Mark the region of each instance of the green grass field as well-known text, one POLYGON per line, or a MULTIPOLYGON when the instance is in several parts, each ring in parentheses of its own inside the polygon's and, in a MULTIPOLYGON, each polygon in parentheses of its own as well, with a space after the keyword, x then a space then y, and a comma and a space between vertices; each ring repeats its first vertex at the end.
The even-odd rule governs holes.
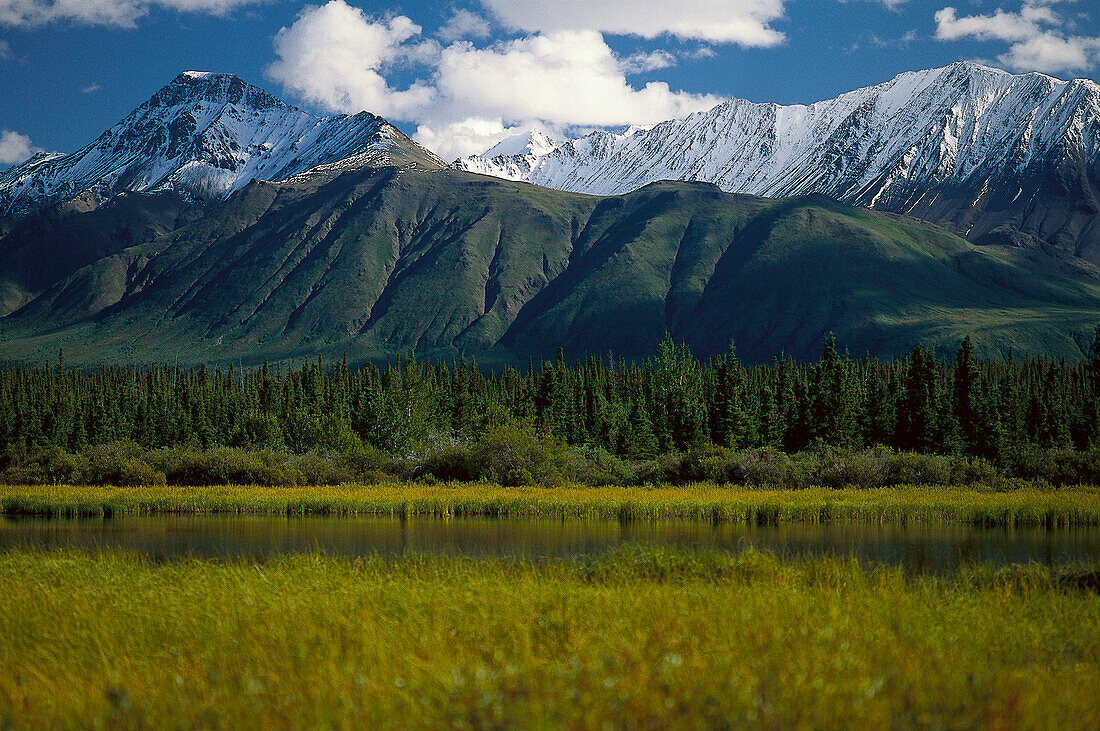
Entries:
MULTIPOLYGON (((1100 710, 1100 564, 1052 568, 971 566, 936 576, 835 558, 781 559, 751 550, 735 553, 628 547, 599 557, 539 562, 420 556, 350 559, 307 554, 264 561, 212 560, 154 561, 130 554, 19 550, 0 554, 0 729, 58 727, 597 727, 827 726, 1093 727, 1100 710)), ((439 517, 486 516, 781 522, 861 521, 1050 527, 1100 525, 1100 488, 991 490, 958 488, 756 490, 701 485, 681 488, 522 488, 459 484, 350 486, 318 488, 0 486, 0 514, 95 517, 161 513, 360 514, 439 517)))
POLYGON ((490 485, 457 484, 433 486, 391 484, 383 485, 298 488, 241 486, 192 488, 170 487, 125 488, 62 486, 0 486, 0 514, 54 516, 117 516, 129 514, 182 513, 334 514, 457 517, 465 516, 602 518, 627 520, 680 519, 765 523, 852 520, 896 523, 947 522, 994 526, 1100 526, 1100 487, 996 491, 970 487, 910 487, 906 488, 770 490, 700 485, 678 488, 565 487, 553 488, 507 488, 490 485))
POLYGON ((0 728, 286 727, 702 727, 757 725, 773 727, 896 727, 1091 728, 1100 714, 1100 566, 1050 571, 1033 566, 997 571, 973 567, 948 576, 915 575, 830 558, 786 563, 760 553, 681 553, 635 549, 599 559, 533 565, 453 558, 341 559, 301 555, 266 563, 194 561, 157 564, 132 556, 13 552, 0 556, 0 728))

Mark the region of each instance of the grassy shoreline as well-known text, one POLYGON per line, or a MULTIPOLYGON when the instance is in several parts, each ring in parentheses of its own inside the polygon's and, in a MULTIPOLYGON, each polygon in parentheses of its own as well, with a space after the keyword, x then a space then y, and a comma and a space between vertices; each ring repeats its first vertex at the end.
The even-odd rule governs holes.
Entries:
POLYGON ((244 486, 196 487, 0 486, 0 516, 101 517, 161 514, 216 514, 365 515, 450 518, 463 517, 612 519, 621 521, 674 519, 765 524, 800 522, 858 521, 890 523, 956 523, 973 525, 1063 527, 1100 526, 1100 488, 1092 487, 998 491, 973 487, 774 490, 706 485, 658 488, 512 487, 459 483, 433 486, 392 484, 305 488, 244 486))
MULTIPOLYGON (((762 553, 683 552, 637 549, 602 558, 545 564, 416 556, 393 560, 297 556, 265 561, 190 561, 159 564, 130 555, 87 555, 69 552, 10 552, 0 558, 0 727, 332 727, 707 727, 738 726, 819 727, 837 724, 879 728, 919 726, 1089 728, 1100 713, 1100 594, 1056 571, 1028 565, 1006 571, 972 566, 949 577, 923 576, 836 559, 782 561, 762 553)), ((1077 577, 1096 577, 1100 567, 1079 567, 1077 577)))

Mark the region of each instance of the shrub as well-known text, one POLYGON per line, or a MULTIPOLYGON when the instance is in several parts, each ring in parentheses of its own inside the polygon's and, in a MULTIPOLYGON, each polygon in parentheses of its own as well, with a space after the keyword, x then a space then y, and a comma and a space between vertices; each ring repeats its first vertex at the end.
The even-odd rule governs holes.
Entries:
POLYGON ((602 448, 590 447, 571 448, 567 453, 563 465, 563 476, 567 481, 597 486, 631 484, 633 475, 630 465, 602 448))
POLYGON ((85 473, 85 462, 80 455, 70 454, 57 447, 52 447, 33 454, 24 453, 11 461, 0 476, 3 482, 10 484, 71 484, 83 481, 85 473))
POLYGON ((567 449, 565 442, 550 433, 537 431, 530 422, 523 421, 490 426, 482 433, 472 451, 478 468, 478 476, 508 486, 532 484, 553 485, 560 484, 563 480, 567 449))
POLYGON ((39 485, 44 484, 47 482, 39 464, 20 464, 19 465, 9 466, 0 476, 1 480, 4 484, 17 485, 39 485))
POLYGON ((636 463, 631 473, 628 478, 628 484, 635 485, 650 485, 654 486, 669 482, 668 476, 669 472, 663 462, 667 460, 667 456, 664 461, 661 457, 636 463))
POLYGON ((86 470, 85 461, 77 455, 70 454, 59 448, 54 447, 45 451, 37 461, 41 466, 42 472, 49 482, 56 484, 71 484, 80 482, 86 470))
POLYGON ((125 487, 152 486, 162 486, 166 484, 166 477, 164 473, 156 470, 148 464, 137 459, 126 459, 119 465, 117 473, 108 482, 115 485, 125 487))
POLYGON ((153 467, 145 461, 145 453, 138 445, 128 442, 116 442, 87 448, 83 453, 84 463, 82 481, 89 484, 128 486, 153 486, 166 484, 166 476, 164 472, 153 467))
POLYGON ((1100 450, 1081 452, 1066 450, 1032 448, 1024 449, 1015 454, 1013 459, 1008 466, 1009 473, 1013 476, 1029 480, 1041 480, 1057 486, 1076 484, 1100 484, 1100 450))
POLYGON ((806 486, 807 480, 804 469, 788 455, 772 448, 767 448, 745 450, 738 454, 736 461, 732 463, 727 476, 729 483, 760 487, 777 487, 800 488, 806 486))
POLYGON ((150 454, 149 461, 164 471, 169 482, 175 485, 203 485, 252 484, 268 486, 291 486, 299 484, 302 480, 298 472, 290 466, 284 453, 265 450, 254 450, 220 447, 209 450, 201 451, 190 448, 176 448, 160 450, 150 454))
POLYGON ((363 474, 374 472, 398 471, 395 461, 388 455, 371 445, 361 443, 339 455, 340 461, 356 474, 363 474))
POLYGON ((995 466, 988 461, 980 458, 955 458, 950 461, 951 477, 950 484, 963 485, 976 485, 999 486, 1003 478, 995 466))
POLYGON ((306 454, 290 456, 283 471, 289 475, 293 475, 298 484, 313 485, 337 485, 355 481, 355 473, 346 465, 333 455, 311 452, 306 454))
POLYGON ((949 460, 941 456, 908 452, 893 454, 889 464, 887 475, 887 483, 893 485, 905 484, 918 485, 939 485, 950 484, 951 478, 951 470, 949 460))
POLYGON ((682 455, 675 473, 669 476, 674 483, 681 484, 696 482, 713 482, 721 484, 730 482, 730 477, 736 473, 732 468, 737 456, 733 451, 727 448, 712 444, 707 444, 690 450, 682 455))
POLYGON ((453 443, 435 445, 420 458, 418 473, 422 475, 430 475, 440 481, 473 481, 482 476, 482 466, 479 460, 469 446, 453 443))
POLYGON ((854 453, 840 453, 834 450, 828 449, 814 454, 809 469, 808 479, 811 484, 832 488, 854 487, 861 488, 869 488, 880 487, 888 482, 890 454, 887 450, 870 450, 854 453))

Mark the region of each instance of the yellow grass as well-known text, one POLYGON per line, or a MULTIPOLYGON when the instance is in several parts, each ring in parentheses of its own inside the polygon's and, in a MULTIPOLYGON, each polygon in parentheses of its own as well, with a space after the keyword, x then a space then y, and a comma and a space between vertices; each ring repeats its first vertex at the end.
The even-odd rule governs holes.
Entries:
POLYGON ((655 727, 702 728, 721 726, 809 727, 1094 728, 1100 713, 1100 598, 1086 587, 1098 577, 1096 566, 1061 574, 1032 566, 999 572, 970 568, 950 576, 917 576, 830 559, 788 563, 751 551, 736 556, 635 550, 596 560, 539 565, 421 557, 355 560, 300 555, 268 563, 192 561, 157 565, 129 556, 18 552, 0 555, 0 727, 31 728, 313 728, 655 727))
POLYGON ((607 518, 627 520, 682 519, 767 523, 848 520, 900 523, 937 522, 1015 526, 1065 526, 1100 525, 1100 487, 999 491, 970 487, 905 487, 870 489, 838 489, 770 490, 704 485, 654 488, 530 487, 516 488, 471 484, 427 485, 382 484, 329 487, 169 487, 0 486, 0 513, 10 515, 110 515, 168 513, 357 514, 452 517, 463 516, 607 518))

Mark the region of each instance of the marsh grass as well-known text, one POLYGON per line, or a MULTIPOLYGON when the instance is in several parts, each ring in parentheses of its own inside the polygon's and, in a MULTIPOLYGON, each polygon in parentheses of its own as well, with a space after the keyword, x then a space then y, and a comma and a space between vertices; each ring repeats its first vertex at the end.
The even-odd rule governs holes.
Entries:
POLYGON ((680 519, 763 524, 798 522, 861 521, 891 523, 953 523, 988 526, 1043 526, 1051 528, 1100 525, 1100 487, 1044 489, 1030 488, 1002 491, 970 487, 901 487, 897 488, 772 490, 698 485, 660 488, 520 487, 455 483, 444 485, 381 484, 307 488, 246 486, 224 487, 192 487, 0 486, 0 514, 11 516, 108 517, 138 514, 221 513, 315 515, 380 515, 400 517, 512 517, 615 519, 623 521, 680 519))
POLYGON ((537 564, 419 556, 349 560, 307 554, 258 562, 185 561, 157 564, 133 555, 17 552, 0 555, 0 724, 20 728, 99 727, 433 727, 437 728, 534 727, 912 726, 1089 728, 1100 713, 1100 598, 1079 580, 1096 574, 1096 565, 1054 570, 1031 566, 1000 570, 969 566, 949 576, 916 575, 841 559, 782 561, 762 553, 684 552, 633 548, 602 558, 537 564))

